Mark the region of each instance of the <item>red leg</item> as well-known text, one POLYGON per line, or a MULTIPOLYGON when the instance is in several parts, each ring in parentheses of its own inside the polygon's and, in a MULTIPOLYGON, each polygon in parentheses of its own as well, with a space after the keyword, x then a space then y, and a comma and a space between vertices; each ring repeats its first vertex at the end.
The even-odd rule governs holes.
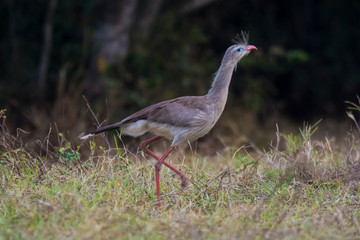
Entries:
POLYGON ((170 147, 156 163, 155 166, 156 185, 157 194, 158 206, 161 207, 160 192, 160 174, 161 166, 164 161, 168 156, 174 148, 175 147, 170 147))
POLYGON ((140 144, 140 148, 146 153, 158 161, 155 165, 156 184, 157 190, 158 206, 160 207, 161 206, 160 197, 160 174, 161 165, 163 164, 169 168, 181 177, 182 185, 181 183, 183 189, 188 183, 187 176, 186 178, 185 174, 180 171, 169 164, 169 163, 165 162, 165 160, 174 148, 175 147, 170 147, 164 154, 161 158, 155 155, 152 151, 147 148, 148 145, 162 138, 161 136, 156 136, 140 144))
MULTIPOLYGON (((140 144, 140 148, 146 153, 158 161, 160 160, 160 157, 159 157, 152 152, 152 151, 147 148, 148 145, 162 138, 161 136, 157 136, 145 141, 140 144)), ((184 188, 187 186, 188 182, 188 180, 185 174, 180 171, 168 163, 164 161, 163 160, 163 164, 170 169, 180 176, 182 183, 181 185, 183 189, 184 188)))

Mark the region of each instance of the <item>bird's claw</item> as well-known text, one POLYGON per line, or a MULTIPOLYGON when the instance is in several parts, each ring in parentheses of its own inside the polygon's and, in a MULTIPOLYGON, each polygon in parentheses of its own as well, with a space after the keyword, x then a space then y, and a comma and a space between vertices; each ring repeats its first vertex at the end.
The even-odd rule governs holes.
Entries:
POLYGON ((185 176, 181 176, 181 183, 182 191, 188 184, 188 180, 186 176, 184 175, 185 176))

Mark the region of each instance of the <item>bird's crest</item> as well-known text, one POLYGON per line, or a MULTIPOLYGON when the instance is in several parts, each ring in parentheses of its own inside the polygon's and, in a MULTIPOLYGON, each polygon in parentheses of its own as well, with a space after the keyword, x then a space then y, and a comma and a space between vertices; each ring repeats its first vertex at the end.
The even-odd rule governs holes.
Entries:
POLYGON ((232 42, 235 44, 248 45, 249 36, 249 32, 247 31, 241 31, 241 33, 236 35, 233 39, 232 42))

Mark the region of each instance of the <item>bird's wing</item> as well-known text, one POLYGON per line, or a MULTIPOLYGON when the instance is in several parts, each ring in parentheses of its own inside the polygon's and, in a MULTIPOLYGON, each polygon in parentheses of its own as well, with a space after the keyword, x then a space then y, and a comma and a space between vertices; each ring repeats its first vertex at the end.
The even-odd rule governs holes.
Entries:
POLYGON ((207 107, 204 96, 185 96, 187 97, 182 97, 171 100, 162 105, 155 108, 150 111, 147 119, 154 122, 172 124, 170 125, 183 127, 192 126, 199 126, 203 125, 207 123, 209 117, 207 113, 208 112, 207 107))
POLYGON ((120 125, 135 122, 139 120, 146 120, 159 123, 165 123, 170 124, 176 126, 198 126, 202 125, 206 123, 208 118, 206 105, 204 104, 205 96, 186 96, 161 102, 147 107, 137 112, 136 112, 124 119, 119 123, 120 125))
POLYGON ((126 124, 138 121, 139 120, 147 120, 150 113, 157 109, 161 109, 162 108, 170 102, 175 100, 176 99, 173 99, 169 100, 157 103, 144 108, 134 113, 122 120, 119 124, 126 124))
POLYGON ((109 131, 120 127, 123 125, 129 124, 135 122, 139 120, 148 120, 153 122, 170 124, 170 125, 182 127, 193 127, 205 125, 209 120, 207 105, 205 103, 205 96, 186 96, 161 102, 147 107, 139 111, 134 113, 121 121, 113 124, 98 128, 98 129, 90 131, 80 134, 81 139, 85 139, 91 136, 105 131, 109 131))

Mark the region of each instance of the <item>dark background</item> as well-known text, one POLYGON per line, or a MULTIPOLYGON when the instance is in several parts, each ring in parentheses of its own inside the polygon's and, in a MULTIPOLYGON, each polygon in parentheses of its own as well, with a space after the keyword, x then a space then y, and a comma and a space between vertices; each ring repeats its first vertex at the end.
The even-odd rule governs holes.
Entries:
MULTIPOLYGON (((86 98, 100 121, 114 122, 139 109, 155 102, 183 95, 200 95, 206 93, 227 47, 231 45, 231 39, 242 30, 250 31, 250 43, 259 49, 241 61, 232 80, 227 112, 252 115, 258 124, 264 124, 272 115, 299 124, 305 121, 315 121, 320 118, 329 118, 341 121, 346 118, 346 100, 355 101, 360 89, 360 32, 359 27, 360 1, 311 0, 299 1, 267 1, 263 0, 237 1, 193 0, 189 1, 137 0, 112 1, 108 0, 51 0, 47 1, 7 0, 0 2, 0 109, 7 109, 7 124, 13 130, 20 128, 30 131, 33 138, 45 136, 50 126, 73 137, 86 129, 95 127, 95 120, 89 112, 82 94, 86 98)), ((236 119, 235 124, 247 125, 246 122, 236 119)))

